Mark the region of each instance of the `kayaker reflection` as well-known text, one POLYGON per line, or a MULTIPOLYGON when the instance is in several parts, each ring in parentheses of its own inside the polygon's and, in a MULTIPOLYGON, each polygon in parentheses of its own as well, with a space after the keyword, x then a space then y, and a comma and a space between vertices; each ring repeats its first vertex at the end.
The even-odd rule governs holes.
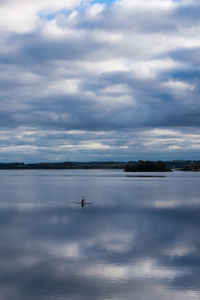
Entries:
POLYGON ((84 206, 85 208, 86 203, 85 196, 83 196, 81 202, 82 209, 84 206))

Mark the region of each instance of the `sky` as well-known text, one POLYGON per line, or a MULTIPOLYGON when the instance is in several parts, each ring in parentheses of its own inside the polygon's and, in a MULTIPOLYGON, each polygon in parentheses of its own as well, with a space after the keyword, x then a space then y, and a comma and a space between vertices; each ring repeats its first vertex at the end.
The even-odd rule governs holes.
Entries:
POLYGON ((199 159, 200 141, 200 54, 200 2, 196 0, 116 0, 110 1, 94 0, 0 0, 0 162, 83 161, 125 161, 142 159, 146 160, 199 159))

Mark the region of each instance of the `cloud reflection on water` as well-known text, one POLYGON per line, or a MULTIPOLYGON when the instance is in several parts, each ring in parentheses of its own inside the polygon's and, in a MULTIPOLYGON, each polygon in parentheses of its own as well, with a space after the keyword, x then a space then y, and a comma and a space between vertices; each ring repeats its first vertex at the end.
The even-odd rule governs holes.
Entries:
MULTIPOLYGON (((55 195, 59 195, 60 201, 53 201, 46 199, 40 203, 36 201, 32 206, 20 203, 16 203, 0 206, 0 259, 1 271, 0 282, 1 290, 0 294, 2 300, 14 299, 19 300, 76 299, 135 299, 149 300, 171 299, 175 300, 184 299, 195 299, 199 297, 200 284, 199 280, 200 252, 199 230, 200 226, 200 207, 195 205, 198 182, 194 180, 190 183, 194 189, 194 196, 190 195, 190 199, 184 197, 184 192, 190 186, 180 181, 176 189, 174 185, 174 179, 163 182, 164 179, 128 181, 124 178, 112 180, 105 186, 103 179, 97 178, 95 186, 93 181, 93 189, 101 192, 94 205, 89 206, 84 209, 71 203, 71 196, 66 204, 62 201, 63 191, 58 182, 54 182, 55 195), (155 205, 154 201, 159 193, 161 203, 168 203, 168 199, 173 202, 181 205, 155 205), (125 196, 122 203, 120 189, 125 196), (192 205, 183 205, 189 200, 192 205), (98 189, 100 185, 104 186, 104 190, 98 189), (143 195, 149 194, 149 200, 143 195), (165 184, 165 193, 162 192, 165 184), (173 198, 171 193, 173 189, 173 198)), ((46 180, 42 178, 38 189, 44 188, 46 180)), ((89 187, 92 179, 87 181, 89 187)), ((27 184, 24 180, 24 190, 27 184)), ((36 191, 39 196, 41 191, 36 191)), ((70 179, 66 186, 70 185, 70 179)), ((30 176, 28 183, 32 180, 30 176)))

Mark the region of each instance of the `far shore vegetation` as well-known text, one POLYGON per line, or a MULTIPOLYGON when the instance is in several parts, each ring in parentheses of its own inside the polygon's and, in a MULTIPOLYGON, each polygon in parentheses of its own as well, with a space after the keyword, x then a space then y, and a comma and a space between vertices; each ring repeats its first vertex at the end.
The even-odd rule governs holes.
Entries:
POLYGON ((123 162, 108 161, 98 162, 100 161, 94 162, 55 162, 51 163, 49 162, 33 163, 27 164, 22 162, 6 163, 0 163, 0 170, 35 170, 39 169, 43 170, 52 169, 58 170, 65 169, 121 169, 127 172, 168 172, 173 170, 186 171, 200 171, 200 161, 190 160, 183 160, 161 161, 162 160, 154 161, 148 161, 141 160, 137 161, 123 162))
POLYGON ((181 169, 184 171, 200 171, 200 162, 194 162, 189 165, 187 165, 181 169))
POLYGON ((137 162, 129 162, 125 167, 124 171, 127 172, 168 172, 172 171, 171 168, 167 167, 167 165, 162 161, 161 160, 157 161, 146 161, 140 160, 137 162))

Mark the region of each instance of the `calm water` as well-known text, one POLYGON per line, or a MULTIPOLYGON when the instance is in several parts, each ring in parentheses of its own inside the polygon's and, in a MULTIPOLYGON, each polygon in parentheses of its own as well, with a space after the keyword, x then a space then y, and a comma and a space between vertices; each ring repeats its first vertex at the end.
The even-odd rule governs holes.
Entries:
POLYGON ((175 172, 165 174, 165 178, 147 178, 127 177, 123 171, 82 170, 68 171, 29 171, 0 171, 0 300, 61 300, 65 299, 76 300, 83 299, 100 300, 177 300, 200 299, 200 173, 175 172), (91 204, 82 209, 80 205, 73 203, 80 201, 83 194, 91 204))

